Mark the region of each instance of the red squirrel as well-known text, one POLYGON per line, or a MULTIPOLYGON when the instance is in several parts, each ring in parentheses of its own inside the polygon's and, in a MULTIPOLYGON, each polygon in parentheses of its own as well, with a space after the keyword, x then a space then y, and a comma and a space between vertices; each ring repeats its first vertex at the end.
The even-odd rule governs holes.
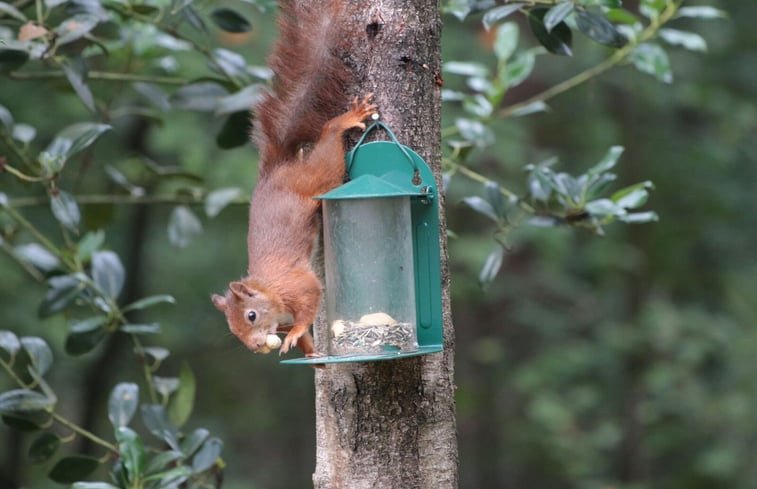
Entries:
POLYGON ((296 344, 308 357, 317 355, 308 329, 315 319, 323 286, 312 267, 311 258, 320 228, 320 202, 312 198, 343 184, 345 172, 343 135, 352 128, 366 129, 363 121, 376 113, 376 106, 370 103, 371 94, 359 101, 356 97, 347 111, 339 115, 349 99, 344 92, 344 86, 349 77, 347 66, 336 51, 346 37, 340 30, 338 13, 342 0, 332 0, 328 2, 282 0, 279 18, 279 37, 268 60, 274 72, 274 89, 257 105, 254 137, 260 152, 259 179, 250 203, 248 239, 248 276, 230 283, 225 295, 212 295, 212 303, 225 315, 231 331, 252 351, 267 352, 266 335, 287 332, 279 353, 285 353, 296 344))

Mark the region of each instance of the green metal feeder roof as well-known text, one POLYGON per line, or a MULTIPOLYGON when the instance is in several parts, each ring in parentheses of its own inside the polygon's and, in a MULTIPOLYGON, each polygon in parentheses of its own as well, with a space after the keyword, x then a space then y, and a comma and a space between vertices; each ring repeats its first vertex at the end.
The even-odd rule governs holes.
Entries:
POLYGON ((426 194, 420 188, 413 185, 406 174, 399 174, 399 172, 393 172, 380 176, 365 174, 360 176, 322 195, 314 198, 321 200, 333 200, 379 198, 402 197, 422 196, 426 194))

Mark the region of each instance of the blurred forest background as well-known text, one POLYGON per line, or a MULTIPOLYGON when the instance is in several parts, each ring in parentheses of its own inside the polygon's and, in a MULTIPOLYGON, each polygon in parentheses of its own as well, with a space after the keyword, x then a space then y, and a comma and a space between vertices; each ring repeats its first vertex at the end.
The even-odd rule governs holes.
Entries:
MULTIPOLYGON (((648 489, 751 488, 757 479, 757 301, 755 185, 757 178, 757 2, 707 2, 728 12, 727 19, 679 21, 708 41, 707 53, 669 49, 674 81, 668 85, 625 65, 550 101, 551 112, 495 121, 496 142, 471 154, 467 165, 520 194, 526 191, 525 165, 558 155, 560 171, 583 172, 616 144, 626 147, 617 167, 618 187, 645 180, 655 182, 647 207, 659 213, 659 222, 637 225, 611 224, 602 238, 582 229, 519 227, 508 233, 503 265, 497 277, 483 288, 478 274, 495 241, 488 220, 461 202, 484 189, 457 174, 449 181, 447 199, 456 337, 456 377, 461 488, 586 488, 648 489)), ((251 355, 230 334, 208 298, 246 270, 246 200, 256 176, 256 153, 250 144, 223 150, 215 143, 232 111, 189 111, 204 95, 174 94, 176 88, 89 79, 95 99, 149 101, 160 114, 120 114, 92 146, 68 163, 59 185, 73 195, 125 196, 81 203, 81 234, 102 227, 106 246, 119 254, 127 274, 119 304, 155 294, 171 294, 176 302, 133 313, 132 322, 161 322, 161 334, 142 337, 142 342, 170 350, 157 375, 176 376, 188 361, 196 380, 196 397, 189 429, 202 426, 222 440, 226 488, 308 488, 314 464, 313 371, 279 364, 276 355, 251 355), (211 219, 196 202, 201 189, 241 188, 231 204, 211 219), (129 195, 170 196, 150 205, 128 204, 129 195), (147 159, 163 167, 164 178, 156 179, 147 159)), ((63 352, 72 316, 63 314, 37 315, 48 286, 36 280, 8 253, 0 253, 1 329, 44 338, 54 350, 54 368, 45 376, 60 398, 57 410, 109 440, 108 395, 118 382, 145 382, 128 334, 111 334, 91 351, 75 357, 63 352)), ((18 122, 36 127, 36 141, 48 141, 65 126, 92 117, 65 78, 2 79, 0 102, 18 122)), ((573 57, 539 56, 533 76, 506 95, 510 103, 526 98, 605 57, 608 49, 575 37, 573 57)), ((45 478, 55 460, 32 466, 26 453, 34 436, 0 425, 0 480, 30 488, 60 487, 45 478)), ((250 65, 262 65, 274 35, 272 11, 229 1, 250 20, 253 29, 238 35, 210 28, 211 43, 244 56, 250 65)), ((132 32, 136 43, 124 63, 161 63, 161 69, 191 79, 207 76, 206 60, 193 48, 163 54, 147 29, 132 32)), ((63 241, 43 190, 0 173, 0 189, 20 213, 54 241, 63 241)), ((475 17, 464 23, 445 15, 444 59, 493 62, 491 40, 475 17)), ((0 213, 5 249, 34 240, 0 213)), ((103 450, 77 440, 59 451, 89 450, 99 458, 103 450)), ((445 109, 444 127, 451 125, 460 112, 453 105, 445 109)), ((0 373, 0 388, 11 389, 11 379, 0 373)), ((520 44, 536 45, 523 28, 520 44)), ((0 144, 0 156, 14 157, 0 144)), ((444 75, 451 87, 456 76, 444 75)))

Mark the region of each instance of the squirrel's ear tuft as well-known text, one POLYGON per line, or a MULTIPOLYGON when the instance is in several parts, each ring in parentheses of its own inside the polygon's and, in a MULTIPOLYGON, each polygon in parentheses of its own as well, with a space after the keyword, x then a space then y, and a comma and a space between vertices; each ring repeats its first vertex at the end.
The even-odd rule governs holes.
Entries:
POLYGON ((253 297, 257 294, 256 291, 240 281, 230 283, 229 288, 234 295, 240 299, 244 299, 249 297, 253 297))
POLYGON ((215 307, 220 311, 225 313, 227 305, 226 297, 215 294, 212 297, 212 301, 215 307))

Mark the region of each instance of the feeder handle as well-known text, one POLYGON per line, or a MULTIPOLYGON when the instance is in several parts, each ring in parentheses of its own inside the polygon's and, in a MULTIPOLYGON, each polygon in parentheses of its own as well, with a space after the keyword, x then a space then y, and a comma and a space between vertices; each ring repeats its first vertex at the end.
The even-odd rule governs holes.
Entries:
POLYGON ((418 170, 417 164, 402 144, 400 144, 393 132, 389 128, 387 125, 379 121, 375 121, 365 129, 363 134, 356 143, 354 148, 349 153, 349 159, 346 164, 346 171, 349 173, 356 153, 369 133, 376 127, 381 127, 388 134, 390 138, 398 147, 408 160, 416 173, 418 170))

